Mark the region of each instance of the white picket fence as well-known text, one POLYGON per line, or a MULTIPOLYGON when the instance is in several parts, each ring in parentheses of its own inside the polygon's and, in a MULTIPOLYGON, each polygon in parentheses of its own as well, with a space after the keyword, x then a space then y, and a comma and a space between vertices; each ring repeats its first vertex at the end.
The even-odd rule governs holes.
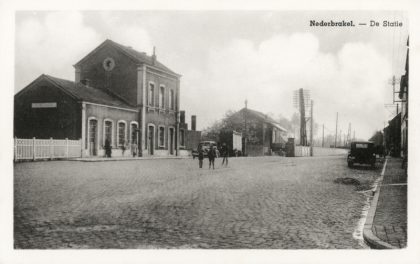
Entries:
POLYGON ((14 138, 14 161, 23 160, 52 159, 63 158, 74 158, 81 157, 81 140, 55 139, 35 139, 37 138, 29 139, 24 139, 14 138))

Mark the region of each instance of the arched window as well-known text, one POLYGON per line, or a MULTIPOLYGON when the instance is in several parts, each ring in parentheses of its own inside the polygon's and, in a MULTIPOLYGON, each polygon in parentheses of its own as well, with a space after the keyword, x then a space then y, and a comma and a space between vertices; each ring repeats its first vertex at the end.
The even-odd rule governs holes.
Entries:
POLYGON ((111 146, 113 145, 112 134, 113 126, 113 122, 110 120, 105 120, 104 123, 104 145, 107 138, 108 140, 109 141, 111 146))
POLYGON ((164 86, 160 86, 159 93, 159 108, 162 108, 163 110, 164 106, 164 102, 165 88, 164 86))
POLYGON ((154 104, 154 85, 153 83, 149 83, 149 92, 148 97, 149 95, 148 100, 148 105, 153 106, 154 104))
POLYGON ((118 146, 124 146, 126 143, 126 125, 125 121, 119 121, 118 124, 118 146))
POLYGON ((169 107, 172 111, 174 108, 174 90, 172 89, 170 89, 169 98, 169 107))
POLYGON ((159 147, 164 147, 165 145, 165 140, 164 142, 165 136, 165 128, 161 126, 159 128, 159 147))
POLYGON ((137 132, 138 128, 138 124, 136 122, 132 122, 130 126, 130 143, 133 144, 137 144, 138 142, 137 136, 138 130, 137 132))

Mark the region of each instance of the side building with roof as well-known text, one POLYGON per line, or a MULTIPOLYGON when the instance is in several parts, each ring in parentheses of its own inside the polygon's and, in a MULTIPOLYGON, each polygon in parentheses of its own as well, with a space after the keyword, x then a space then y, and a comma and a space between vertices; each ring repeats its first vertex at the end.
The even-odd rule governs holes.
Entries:
POLYGON ((255 156, 270 155, 284 149, 287 141, 287 130, 280 125, 276 120, 261 112, 246 107, 235 113, 232 117, 230 117, 240 121, 235 130, 242 133, 243 141, 242 149, 245 155, 250 156, 255 156))
POLYGON ((74 65, 75 71, 75 81, 66 80, 43 74, 15 95, 14 132, 15 137, 22 138, 33 138, 82 139, 82 156, 103 156, 105 140, 108 139, 113 149, 113 155, 122 155, 122 148, 135 150, 137 156, 161 156, 182 154, 179 142, 179 113, 180 75, 174 72, 157 60, 155 53, 151 56, 110 40, 106 40, 91 52, 74 65))

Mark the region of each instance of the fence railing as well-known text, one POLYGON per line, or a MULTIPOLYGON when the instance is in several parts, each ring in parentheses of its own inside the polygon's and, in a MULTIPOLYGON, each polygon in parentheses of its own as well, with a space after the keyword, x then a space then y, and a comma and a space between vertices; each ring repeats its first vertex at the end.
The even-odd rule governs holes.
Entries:
POLYGON ((69 158, 74 158, 81 157, 81 140, 55 139, 38 139, 34 138, 30 139, 26 139, 14 138, 14 160, 29 160, 46 159, 69 158))

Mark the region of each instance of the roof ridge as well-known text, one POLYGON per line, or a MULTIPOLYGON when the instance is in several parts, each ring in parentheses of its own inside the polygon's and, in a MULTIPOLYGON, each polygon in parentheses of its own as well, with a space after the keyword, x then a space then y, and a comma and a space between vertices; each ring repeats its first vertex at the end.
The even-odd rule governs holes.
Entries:
POLYGON ((59 83, 58 83, 56 79, 63 81, 67 81, 73 83, 74 86, 75 84, 75 82, 69 80, 63 79, 49 75, 45 74, 40 75, 44 77, 45 77, 56 85, 60 88, 66 93, 67 93, 73 97, 78 99, 82 99, 79 96, 71 91, 70 91, 64 87, 59 83))

